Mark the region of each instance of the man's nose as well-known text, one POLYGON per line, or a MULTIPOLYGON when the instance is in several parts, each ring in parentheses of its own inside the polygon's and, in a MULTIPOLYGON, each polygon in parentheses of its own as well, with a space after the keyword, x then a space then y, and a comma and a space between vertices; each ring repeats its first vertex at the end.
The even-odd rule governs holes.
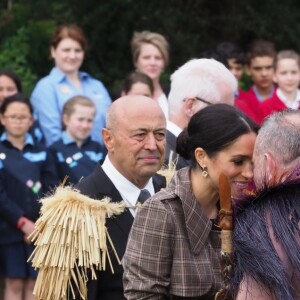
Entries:
POLYGON ((264 75, 264 76, 268 74, 268 69, 266 68, 262 68, 262 75, 264 75))
POLYGON ((154 134, 152 134, 152 133, 148 135, 146 140, 145 147, 148 149, 153 150, 157 149, 157 142, 155 137, 154 134))

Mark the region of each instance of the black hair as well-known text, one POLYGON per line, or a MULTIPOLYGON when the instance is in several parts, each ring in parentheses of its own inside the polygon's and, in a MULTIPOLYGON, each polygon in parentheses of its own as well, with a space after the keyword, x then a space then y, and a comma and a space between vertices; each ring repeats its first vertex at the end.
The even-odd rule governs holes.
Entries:
POLYGON ((245 54, 243 51, 236 43, 232 42, 223 42, 219 44, 218 43, 216 50, 227 62, 230 59, 234 59, 237 64, 240 64, 245 65, 246 61, 245 54))
POLYGON ((207 51, 203 51, 200 55, 200 58, 203 58, 214 59, 223 64, 227 68, 229 68, 228 62, 227 61, 218 51, 214 50, 205 50, 207 51))
POLYGON ((1 69, 0 72, 0 76, 6 76, 10 78, 15 84, 17 88, 18 93, 21 93, 22 91, 22 86, 21 81, 18 75, 17 75, 13 72, 7 69, 1 69))
POLYGON ((176 152, 186 159, 191 159, 192 167, 196 167, 196 160, 194 156, 194 150, 199 147, 203 148, 209 157, 212 157, 233 143, 238 138, 242 135, 251 132, 257 133, 259 129, 259 125, 254 122, 238 109, 232 106, 225 104, 216 104, 207 107, 194 114, 186 128, 181 133, 178 137, 177 140, 176 152))
POLYGON ((7 109, 9 105, 16 102, 21 103, 22 103, 28 106, 29 109, 31 114, 33 114, 33 108, 28 98, 24 95, 20 93, 18 93, 16 94, 5 98, 1 106, 0 107, 0 113, 3 115, 7 109))
POLYGON ((276 48, 274 43, 273 42, 262 39, 255 39, 249 44, 248 49, 246 54, 247 64, 250 65, 252 60, 257 57, 262 57, 266 56, 271 57, 275 60, 276 54, 276 48))
POLYGON ((300 227, 300 206, 299 199, 300 195, 299 178, 299 166, 294 170, 297 178, 292 179, 291 182, 281 182, 271 188, 267 187, 258 194, 240 200, 235 206, 234 217, 235 223, 233 235, 234 259, 234 271, 232 274, 231 287, 233 294, 237 294, 241 282, 246 274, 254 279, 261 288, 274 295, 274 299, 283 299, 287 300, 298 299, 294 290, 299 286, 299 280, 296 275, 294 281, 291 278, 291 272, 299 275, 300 267, 300 262, 299 255, 300 247, 299 243, 300 227), (280 253, 288 258, 288 263, 294 270, 287 269, 284 261, 280 259, 280 253), (272 240, 270 233, 270 227, 273 230, 275 239, 272 240), (280 250, 274 246, 274 241, 280 245, 280 250), (255 259, 253 259, 253 253, 255 253, 255 259))
POLYGON ((152 79, 147 75, 139 72, 132 72, 127 75, 124 81, 123 87, 123 91, 127 94, 131 89, 134 84, 140 82, 145 84, 149 86, 152 95, 154 92, 154 87, 152 79))

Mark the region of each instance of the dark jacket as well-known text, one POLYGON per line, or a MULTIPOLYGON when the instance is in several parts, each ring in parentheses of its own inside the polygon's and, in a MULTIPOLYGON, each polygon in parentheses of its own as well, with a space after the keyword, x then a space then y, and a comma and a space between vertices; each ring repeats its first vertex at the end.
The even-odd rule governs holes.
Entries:
MULTIPOLYGON (((111 271, 107 261, 106 271, 97 272, 97 281, 93 280, 88 280, 88 300, 124 300, 122 276, 123 276, 123 270, 122 266, 118 264, 110 247, 108 247, 111 254, 112 262, 114 270, 114 275, 111 271)), ((105 173, 99 164, 91 175, 81 180, 75 187, 80 190, 80 192, 94 199, 101 199, 107 196, 117 202, 122 200, 122 197, 111 181, 105 173)), ((125 252, 128 237, 134 219, 129 210, 127 210, 116 217, 107 219, 106 224, 109 234, 112 240, 117 253, 121 260, 125 252)), ((153 184, 156 192, 165 187, 166 183, 165 178, 157 174, 153 175, 153 184)))
POLYGON ((24 237, 22 232, 17 229, 17 223, 20 217, 24 216, 33 221, 39 217, 40 207, 39 199, 47 192, 58 184, 58 179, 54 165, 54 162, 44 145, 34 143, 31 137, 31 142, 26 144, 22 152, 16 148, 7 140, 0 141, 0 244, 12 243, 13 242, 23 241, 24 237))
POLYGON ((176 137, 174 134, 167 130, 166 137, 166 150, 164 166, 168 166, 169 162, 169 158, 172 151, 173 153, 172 160, 174 163, 176 159, 177 161, 176 166, 176 170, 182 169, 183 168, 189 166, 189 161, 185 159, 178 154, 176 152, 176 137))

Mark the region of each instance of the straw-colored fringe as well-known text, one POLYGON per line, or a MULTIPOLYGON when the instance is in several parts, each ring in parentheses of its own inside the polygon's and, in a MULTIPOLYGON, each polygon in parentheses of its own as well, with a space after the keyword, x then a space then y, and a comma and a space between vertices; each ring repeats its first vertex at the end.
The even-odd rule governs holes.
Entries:
POLYGON ((178 159, 178 153, 177 155, 172 151, 170 151, 170 158, 169 156, 168 166, 164 166, 158 171, 158 175, 159 174, 165 177, 166 179, 167 184, 169 184, 174 175, 176 171, 176 166, 178 159), (173 156, 176 156, 176 159, 173 159, 173 156))
POLYGON ((92 199, 79 193, 70 187, 58 187, 53 195, 42 199, 41 217, 37 220, 35 229, 28 239, 34 242, 35 248, 28 261, 32 261, 33 268, 39 269, 38 276, 33 293, 36 299, 43 300, 62 300, 67 299, 68 290, 74 300, 74 288, 79 291, 82 299, 87 299, 87 291, 86 287, 87 277, 87 270, 91 270, 92 278, 96 279, 95 270, 105 270, 107 257, 112 272, 114 272, 111 262, 111 258, 107 249, 107 238, 119 263, 120 261, 105 226, 105 221, 107 217, 111 217, 122 213, 126 206, 124 202, 112 203, 109 198, 105 198, 100 201, 92 199))

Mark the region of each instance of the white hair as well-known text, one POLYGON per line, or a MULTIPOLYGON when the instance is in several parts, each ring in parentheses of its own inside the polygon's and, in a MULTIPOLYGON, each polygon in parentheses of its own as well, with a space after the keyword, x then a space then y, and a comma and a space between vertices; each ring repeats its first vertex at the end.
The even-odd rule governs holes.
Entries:
POLYGON ((237 81, 231 72, 221 63, 213 59, 207 59, 204 58, 200 59, 192 59, 176 70, 171 76, 171 87, 168 99, 170 115, 178 113, 181 109, 183 100, 188 97, 198 97, 213 103, 228 102, 225 98, 225 88, 227 93, 227 95, 232 92, 232 102, 234 98, 234 94, 237 89, 237 81))

